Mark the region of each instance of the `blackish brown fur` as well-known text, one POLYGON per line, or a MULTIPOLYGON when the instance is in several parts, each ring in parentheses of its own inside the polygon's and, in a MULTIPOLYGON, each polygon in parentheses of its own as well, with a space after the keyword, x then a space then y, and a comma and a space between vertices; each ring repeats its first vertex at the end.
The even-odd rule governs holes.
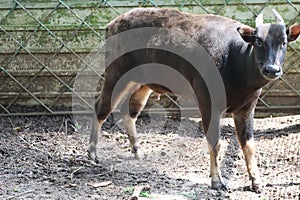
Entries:
POLYGON ((208 50, 212 58, 218 66, 222 66, 227 59, 229 42, 231 42, 232 38, 240 37, 236 30, 238 27, 245 26, 238 22, 221 16, 211 15, 195 15, 187 13, 183 13, 173 9, 156 9, 150 8, 148 9, 135 9, 119 17, 110 23, 107 27, 106 37, 108 38, 113 35, 131 29, 145 27, 160 27, 168 29, 173 28, 177 28, 192 38, 208 50))

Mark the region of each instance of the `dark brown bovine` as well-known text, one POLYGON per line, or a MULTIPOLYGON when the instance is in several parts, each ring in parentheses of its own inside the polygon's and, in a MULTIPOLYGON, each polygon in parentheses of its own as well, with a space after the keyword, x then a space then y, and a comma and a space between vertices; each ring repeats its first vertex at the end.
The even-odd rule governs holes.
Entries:
MULTIPOLYGON (((220 116, 225 111, 233 114, 237 137, 244 154, 247 168, 252 184, 253 190, 260 191, 262 185, 255 157, 255 149, 253 137, 253 123, 254 109, 263 86, 282 75, 282 68, 288 43, 296 40, 300 32, 300 25, 294 25, 286 29, 283 19, 277 12, 273 10, 276 20, 275 24, 263 24, 262 14, 256 18, 256 28, 252 28, 239 22, 221 16, 211 15, 196 15, 183 13, 173 9, 138 8, 120 16, 111 22, 107 27, 106 37, 108 38, 129 30, 146 27, 156 27, 168 30, 178 30, 188 37, 198 42, 209 54, 222 78, 226 93, 226 108, 220 111, 218 106, 211 103, 210 95, 202 76, 198 75, 188 62, 182 59, 163 51, 155 51, 155 49, 147 49, 126 53, 119 60, 109 63, 106 67, 104 86, 95 107, 97 116, 93 124, 88 151, 90 158, 98 162, 96 147, 98 142, 98 132, 104 122, 126 93, 130 92, 129 108, 123 120, 130 142, 135 157, 141 159, 143 156, 137 139, 135 123, 138 115, 146 103, 151 92, 162 93, 171 93, 170 88, 163 85, 152 83, 148 81, 144 82, 139 78, 145 76, 142 71, 138 77, 134 77, 123 84, 123 88, 117 90, 113 97, 112 92, 115 86, 125 73, 137 66, 149 63, 160 63, 166 65, 179 72, 188 82, 194 92, 194 97, 198 103, 199 109, 202 116, 202 123, 205 134, 213 134, 208 131, 211 120, 215 127, 219 127, 220 116), (211 112, 212 106, 216 108, 218 112, 211 112)), ((210 173, 212 180, 212 189, 227 188, 222 179, 218 162, 218 154, 220 149, 219 138, 219 128, 216 129, 217 140, 213 143, 208 141, 210 153, 210 173)), ((174 43, 180 43, 190 50, 194 47, 184 40, 172 36, 171 32, 166 32, 164 40, 171 40, 175 38, 174 43)), ((107 48, 107 58, 113 54, 114 49, 121 48, 119 44, 109 44, 107 48)), ((156 68, 145 65, 147 73, 156 68)), ((133 43, 139 39, 128 37, 128 42, 133 43)))

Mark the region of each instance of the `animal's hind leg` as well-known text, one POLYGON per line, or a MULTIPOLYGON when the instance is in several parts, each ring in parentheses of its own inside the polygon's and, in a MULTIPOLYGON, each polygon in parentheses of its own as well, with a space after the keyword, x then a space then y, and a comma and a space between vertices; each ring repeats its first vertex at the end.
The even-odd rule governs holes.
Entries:
POLYGON ((89 158, 93 160, 98 164, 99 160, 97 153, 97 148, 99 132, 102 126, 106 119, 110 114, 116 107, 125 94, 132 88, 134 83, 128 83, 124 88, 120 89, 116 89, 113 98, 112 96, 112 92, 113 84, 107 81, 104 84, 100 97, 97 100, 95 106, 95 110, 96 114, 94 117, 92 126, 92 130, 90 136, 89 144, 88 149, 88 154, 89 158))
POLYGON ((136 89, 132 95, 129 100, 129 105, 123 105, 127 107, 125 107, 125 113, 124 120, 123 122, 127 133, 129 138, 132 153, 133 153, 136 159, 141 159, 143 158, 143 154, 140 148, 140 146, 137 138, 137 134, 136 127, 135 123, 139 114, 146 104, 150 94, 151 94, 152 90, 148 87, 146 85, 142 85, 140 88, 136 89))

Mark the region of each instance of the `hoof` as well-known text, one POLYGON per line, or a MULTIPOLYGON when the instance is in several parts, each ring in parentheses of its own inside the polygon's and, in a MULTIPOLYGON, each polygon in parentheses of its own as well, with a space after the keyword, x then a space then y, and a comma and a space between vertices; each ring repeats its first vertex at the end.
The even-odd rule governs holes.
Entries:
POLYGON ((140 148, 136 146, 135 145, 132 149, 132 153, 134 154, 135 159, 140 160, 144 159, 144 155, 140 148))
POLYGON ((263 193, 263 189, 261 183, 258 183, 252 182, 252 191, 256 193, 263 193))
POLYGON ((95 148, 89 148, 87 152, 88 152, 88 158, 93 161, 97 164, 99 164, 99 159, 97 155, 96 150, 95 148))
POLYGON ((94 155, 96 154, 90 154, 92 153, 88 152, 88 158, 93 161, 97 164, 101 163, 100 162, 98 156, 94 155))
POLYGON ((94 158, 94 162, 97 164, 101 163, 100 162, 99 158, 97 156, 94 158))
POLYGON ((225 183, 221 182, 216 182, 212 181, 212 185, 210 186, 214 189, 219 190, 229 191, 229 188, 225 183))

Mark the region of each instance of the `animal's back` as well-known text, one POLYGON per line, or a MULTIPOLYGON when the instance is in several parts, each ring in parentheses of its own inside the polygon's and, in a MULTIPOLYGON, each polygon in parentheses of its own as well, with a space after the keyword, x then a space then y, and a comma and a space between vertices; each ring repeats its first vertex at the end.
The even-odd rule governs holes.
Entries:
POLYGON ((207 50, 219 68, 221 67, 229 54, 229 47, 232 42, 244 43, 237 30, 238 27, 242 26, 246 26, 234 20, 222 16, 206 14, 204 15, 199 15, 184 13, 174 9, 167 8, 163 9, 151 8, 137 8, 118 17, 110 23, 108 25, 106 35, 107 38, 111 36, 130 29, 148 27, 159 27, 169 29, 174 29, 182 32, 187 36, 195 40, 207 50))

